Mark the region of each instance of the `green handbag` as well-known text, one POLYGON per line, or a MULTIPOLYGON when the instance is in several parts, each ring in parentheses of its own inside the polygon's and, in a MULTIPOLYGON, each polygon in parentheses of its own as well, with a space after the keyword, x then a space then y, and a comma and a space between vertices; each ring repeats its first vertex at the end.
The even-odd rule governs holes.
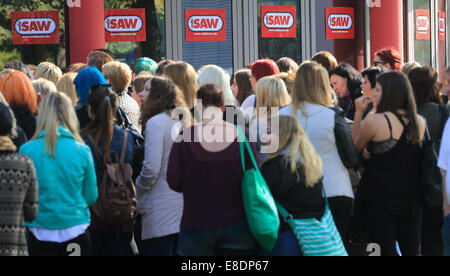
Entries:
POLYGON ((249 227, 256 240, 260 243, 262 247, 269 251, 273 249, 277 241, 280 222, 278 212, 275 201, 265 180, 260 171, 253 155, 252 150, 243 129, 238 126, 238 133, 241 159, 244 173, 242 181, 242 187, 243 201, 249 227), (253 164, 253 168, 248 170, 245 167, 245 154, 244 143, 253 164))

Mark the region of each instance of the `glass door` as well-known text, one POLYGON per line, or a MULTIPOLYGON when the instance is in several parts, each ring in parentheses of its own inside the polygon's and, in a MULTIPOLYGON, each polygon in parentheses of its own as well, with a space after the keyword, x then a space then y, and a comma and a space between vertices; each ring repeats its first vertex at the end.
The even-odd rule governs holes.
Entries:
POLYGON ((233 70, 233 43, 232 8, 232 0, 181 0, 182 32, 182 53, 183 61, 190 63, 198 71, 203 65, 214 64, 223 68, 231 74, 233 70), (195 15, 195 12, 190 14, 188 13, 194 9, 204 9, 213 10, 212 14, 195 15), (215 37, 209 35, 212 33, 221 33, 222 28, 226 28, 226 32, 215 37), (218 13, 225 11, 225 20, 220 20, 218 13), (208 36, 213 37, 208 42, 208 36), (190 18, 185 18, 187 14, 190 18))

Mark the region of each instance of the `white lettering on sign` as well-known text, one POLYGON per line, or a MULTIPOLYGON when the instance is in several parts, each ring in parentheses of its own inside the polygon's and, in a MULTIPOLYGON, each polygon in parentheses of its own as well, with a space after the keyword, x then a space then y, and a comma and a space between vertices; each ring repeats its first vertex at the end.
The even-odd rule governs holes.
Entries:
POLYGON ((376 8, 374 7, 380 8, 381 6, 381 0, 367 0, 368 6, 370 8, 376 8))
POLYGON ((188 25, 189 29, 193 32, 218 32, 223 29, 224 23, 221 17, 219 16, 212 16, 197 15, 190 17, 188 21, 188 25))
POLYGON ((71 8, 77 7, 81 7, 81 0, 67 0, 66 2, 68 7, 71 8))
POLYGON ((137 32, 141 30, 143 26, 143 20, 138 16, 128 16, 114 15, 112 16, 108 16, 105 20, 105 27, 106 31, 113 33, 118 32, 122 33, 123 32, 137 32))
POLYGON ((439 18, 439 30, 441 33, 445 33, 445 19, 443 18, 439 18))
POLYGON ((57 25, 54 19, 50 18, 23 18, 16 21, 15 26, 15 30, 18 34, 23 35, 46 35, 54 33, 56 31, 57 25))
POLYGON ((292 14, 285 12, 269 12, 264 15, 264 24, 267 28, 274 29, 291 29, 294 24, 294 17, 292 14))
POLYGON ((416 23, 418 31, 428 31, 429 27, 429 18, 426 16, 419 16, 417 17, 417 21, 416 23))
POLYGON ((352 18, 350 15, 346 14, 331 14, 328 18, 328 25, 331 30, 350 30, 352 27, 353 23, 352 18))

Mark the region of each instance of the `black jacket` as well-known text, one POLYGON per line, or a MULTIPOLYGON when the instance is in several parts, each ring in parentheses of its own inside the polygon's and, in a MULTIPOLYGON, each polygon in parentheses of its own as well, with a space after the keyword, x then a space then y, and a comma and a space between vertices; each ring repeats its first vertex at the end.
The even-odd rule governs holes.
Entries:
POLYGON ((17 125, 21 127, 25 133, 29 141, 32 137, 33 137, 36 131, 37 125, 37 120, 36 116, 31 113, 28 109, 19 107, 12 107, 11 109, 13 110, 15 117, 17 121, 17 125))

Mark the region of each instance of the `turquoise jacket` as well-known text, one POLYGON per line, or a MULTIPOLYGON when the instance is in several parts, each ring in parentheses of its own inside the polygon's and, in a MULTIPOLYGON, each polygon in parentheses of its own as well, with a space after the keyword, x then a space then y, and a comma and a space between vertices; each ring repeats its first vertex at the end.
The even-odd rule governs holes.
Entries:
POLYGON ((95 170, 93 159, 90 148, 83 144, 76 141, 71 133, 65 127, 59 126, 57 140, 55 151, 55 158, 51 157, 48 153, 44 153, 45 149, 44 131, 41 132, 37 139, 23 145, 20 149, 20 153, 25 154, 33 160, 36 169, 39 186, 39 210, 38 215, 34 222, 24 224, 28 227, 34 227, 49 230, 57 230, 64 229, 88 223, 90 223, 90 212, 89 207, 96 202, 98 195, 95 170))

